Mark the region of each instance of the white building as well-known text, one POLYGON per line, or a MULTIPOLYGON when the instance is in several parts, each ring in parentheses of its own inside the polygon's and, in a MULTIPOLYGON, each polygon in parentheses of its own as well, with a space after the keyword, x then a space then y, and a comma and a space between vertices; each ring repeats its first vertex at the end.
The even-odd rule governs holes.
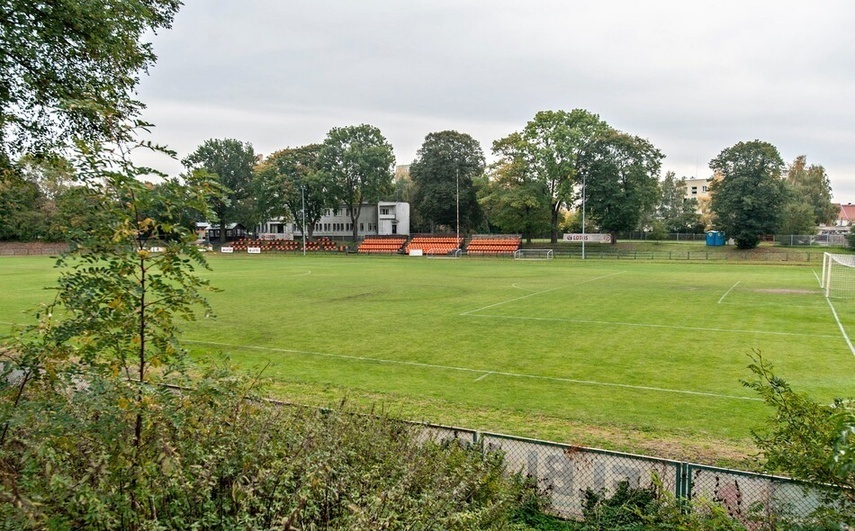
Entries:
POLYGON ((694 178, 690 179, 684 178, 683 182, 686 184, 685 199, 696 199, 701 200, 710 198, 709 188, 711 184, 711 179, 707 178, 694 178))
MULTIPOLYGON (((387 235, 410 235, 410 214, 409 203, 403 202, 388 202, 382 201, 376 204, 363 204, 357 222, 359 239, 366 236, 387 235)), ((313 237, 335 237, 346 238, 352 236, 353 229, 351 220, 350 209, 343 206, 335 209, 327 209, 319 221, 314 225, 313 237)), ((298 239, 302 237, 302 228, 300 220, 292 221, 284 221, 280 219, 273 219, 259 226, 259 237, 263 239, 298 239)))

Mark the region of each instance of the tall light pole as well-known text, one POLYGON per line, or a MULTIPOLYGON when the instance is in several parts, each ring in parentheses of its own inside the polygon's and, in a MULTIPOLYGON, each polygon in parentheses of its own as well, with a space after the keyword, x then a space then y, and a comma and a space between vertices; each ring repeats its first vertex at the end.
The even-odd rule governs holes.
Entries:
POLYGON ((301 192, 302 208, 301 212, 302 216, 302 228, 301 232, 302 234, 303 252, 303 256, 307 255, 306 254, 306 224, 305 201, 305 185, 301 184, 301 192))
POLYGON ((460 219, 459 213, 460 208, 459 197, 459 168, 456 168, 456 235, 457 249, 460 250, 460 236, 459 238, 460 230, 460 225, 459 227, 460 219))
POLYGON ((586 237, 585 228, 586 197, 586 177, 583 172, 583 183, 582 206, 583 210, 582 215, 582 260, 586 259, 585 258, 585 241, 586 237))

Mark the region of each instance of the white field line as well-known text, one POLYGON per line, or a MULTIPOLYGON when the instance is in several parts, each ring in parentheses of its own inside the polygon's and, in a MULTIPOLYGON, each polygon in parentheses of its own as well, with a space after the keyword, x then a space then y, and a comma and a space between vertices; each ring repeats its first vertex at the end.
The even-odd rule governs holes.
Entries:
POLYGON ((490 375, 494 373, 491 372, 487 372, 485 373, 474 380, 475 383, 484 379, 490 375))
POLYGON ((726 291, 719 300, 717 304, 721 304, 722 302, 729 293, 739 285, 741 281, 737 281, 727 292, 726 291))
POLYGON ((495 375, 509 377, 595 386, 621 388, 626 389, 718 398, 748 401, 763 401, 759 398, 730 395, 715 393, 634 385, 555 377, 469 368, 417 362, 327 353, 248 345, 239 345, 207 341, 183 340, 187 343, 239 349, 245 349, 323 357, 386 364, 483 374, 482 378, 488 375, 495 375))
POLYGON ((822 288, 822 281, 819 276, 818 274, 817 276, 816 270, 812 270, 812 271, 818 282, 820 288, 822 288))
POLYGON ((617 326, 667 329, 678 330, 719 332, 749 334, 775 335, 786 336, 798 336, 820 338, 834 338, 838 336, 827 334, 814 334, 791 332, 783 332, 759 330, 732 329, 680 326, 611 321, 558 318, 532 317, 491 315, 480 314, 478 315, 469 315, 469 317, 501 319, 542 321, 617 326))
POLYGON ((846 342, 850 349, 851 353, 855 356, 855 347, 851 341, 844 328, 832 303, 830 299, 826 298, 827 301, 836 322, 846 342))
POLYGON ((621 272, 613 273, 606 275, 585 280, 572 284, 565 285, 537 292, 535 292, 519 297, 495 303, 476 309, 463 312, 460 314, 461 316, 470 315, 487 309, 532 297, 538 295, 572 287, 614 276, 624 273, 622 270, 621 272))

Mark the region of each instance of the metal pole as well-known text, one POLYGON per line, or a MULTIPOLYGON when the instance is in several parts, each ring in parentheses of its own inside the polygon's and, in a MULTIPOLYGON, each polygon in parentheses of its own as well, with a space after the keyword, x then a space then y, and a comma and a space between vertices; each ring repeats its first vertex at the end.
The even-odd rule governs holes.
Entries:
POLYGON ((303 256, 307 255, 306 254, 306 225, 305 202, 305 186, 301 184, 301 188, 302 210, 301 209, 302 217, 302 230, 303 256))
POLYGON ((586 218, 585 220, 586 210, 586 177, 583 173, 583 188, 582 205, 583 209, 582 216, 582 260, 586 259, 585 258, 585 238, 586 240, 585 226, 586 218))
POLYGON ((456 168, 456 228, 456 237, 457 247, 458 251, 460 249, 459 226, 459 168, 456 168))

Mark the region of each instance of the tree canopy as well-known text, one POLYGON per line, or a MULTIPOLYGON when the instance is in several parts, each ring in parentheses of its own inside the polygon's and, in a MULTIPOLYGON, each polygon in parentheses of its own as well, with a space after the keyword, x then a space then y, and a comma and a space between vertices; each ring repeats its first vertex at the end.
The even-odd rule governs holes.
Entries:
POLYGON ((49 2, 34 2, 26 0, 6 0, 0 4, 0 85, 0 168, 7 167, 22 154, 50 152, 67 145, 71 138, 102 140, 114 138, 122 122, 137 115, 142 106, 132 95, 140 74, 156 60, 151 44, 141 41, 148 33, 170 27, 181 0, 56 0, 49 2))
POLYGON ((559 214, 562 208, 573 200, 576 185, 581 181, 579 171, 579 158, 588 150, 593 139, 604 132, 610 130, 609 126, 596 115, 581 109, 570 111, 541 111, 519 132, 498 140, 494 143, 493 152, 502 155, 505 162, 513 161, 521 171, 528 173, 543 184, 549 199, 551 226, 551 241, 556 243, 558 235, 559 214))
POLYGON ((668 171, 660 182, 659 204, 656 208, 656 218, 662 221, 664 230, 672 233, 695 232, 702 231, 703 227, 701 223, 700 216, 697 212, 698 204, 697 199, 686 199, 686 184, 684 180, 676 178, 675 173, 668 171))
POLYGON ((590 143, 582 158, 581 170, 585 175, 584 192, 587 212, 600 229, 611 233, 613 243, 615 232, 628 231, 637 229, 644 214, 653 211, 659 199, 659 188, 658 177, 663 154, 647 140, 611 129, 599 133, 590 143))
POLYGON ((366 124, 335 128, 329 131, 320 151, 319 160, 319 167, 329 180, 331 195, 337 203, 346 207, 351 221, 352 237, 355 242, 358 237, 358 221, 363 203, 372 203, 377 202, 392 189, 395 160, 392 147, 377 127, 366 124))
POLYGON ((410 174, 415 187, 413 206, 423 220, 431 226, 442 225, 455 229, 457 221, 457 205, 459 196, 460 225, 467 231, 478 224, 482 218, 481 210, 478 203, 474 180, 484 172, 485 160, 480 144, 470 135, 453 131, 442 131, 428 134, 417 153, 415 161, 410 165, 410 174))
POLYGON ((232 139, 208 139, 181 162, 190 170, 203 170, 228 190, 226 197, 212 196, 212 208, 220 227, 220 241, 224 243, 226 239, 226 227, 229 223, 245 221, 241 218, 249 208, 245 202, 252 197, 253 173, 257 159, 251 144, 232 139))
POLYGON ((786 181, 793 191, 793 200, 804 204, 810 209, 814 226, 833 223, 837 216, 839 208, 832 203, 831 186, 825 168, 821 165, 808 164, 806 155, 799 155, 787 169, 786 181))
POLYGON ((307 236, 311 237, 315 225, 322 216, 326 207, 335 205, 330 200, 330 187, 325 175, 319 171, 320 144, 311 144, 305 146, 284 149, 271 154, 258 169, 259 195, 265 201, 264 210, 268 216, 294 220, 302 227, 303 219, 302 213, 305 209, 305 220, 307 236))
POLYGON ((776 233, 786 198, 784 182, 781 178, 784 163, 776 147, 767 142, 755 140, 738 143, 724 150, 710 162, 710 168, 723 177, 711 184, 711 209, 716 214, 716 227, 724 231, 728 237, 733 238, 740 249, 749 249, 757 246, 762 235, 776 233))

